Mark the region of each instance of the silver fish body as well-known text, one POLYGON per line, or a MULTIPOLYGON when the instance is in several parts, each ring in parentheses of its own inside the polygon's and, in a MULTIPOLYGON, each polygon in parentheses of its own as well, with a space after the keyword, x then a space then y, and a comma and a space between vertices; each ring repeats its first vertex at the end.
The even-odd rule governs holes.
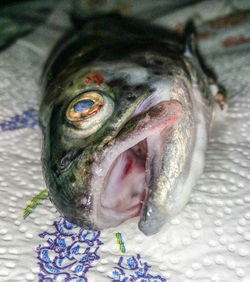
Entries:
POLYGON ((101 229, 118 225, 130 218, 140 216, 138 227, 144 234, 150 235, 159 231, 164 224, 181 210, 187 202, 192 188, 202 172, 209 131, 214 113, 214 99, 210 89, 209 80, 192 48, 188 51, 175 35, 162 29, 120 16, 99 17, 88 23, 72 37, 49 66, 45 74, 46 80, 45 90, 40 110, 40 120, 44 131, 43 166, 46 182, 49 189, 51 198, 57 208, 69 221, 91 229, 101 229))

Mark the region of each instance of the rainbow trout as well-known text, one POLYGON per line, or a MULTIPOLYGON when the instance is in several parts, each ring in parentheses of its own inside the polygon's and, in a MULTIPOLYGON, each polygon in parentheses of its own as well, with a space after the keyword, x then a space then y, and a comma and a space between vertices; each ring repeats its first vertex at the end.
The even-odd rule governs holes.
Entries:
POLYGON ((164 224, 181 210, 187 202, 192 188, 202 172, 209 131, 214 113, 215 100, 211 90, 210 79, 200 61, 192 35, 184 42, 182 37, 161 28, 119 15, 109 15, 90 18, 76 32, 71 34, 70 39, 61 45, 54 60, 50 63, 45 74, 45 90, 40 109, 40 119, 44 135, 44 142, 42 158, 44 175, 51 199, 60 213, 71 222, 88 229, 97 230, 116 226, 133 217, 139 217, 139 229, 148 236, 159 231, 164 224))

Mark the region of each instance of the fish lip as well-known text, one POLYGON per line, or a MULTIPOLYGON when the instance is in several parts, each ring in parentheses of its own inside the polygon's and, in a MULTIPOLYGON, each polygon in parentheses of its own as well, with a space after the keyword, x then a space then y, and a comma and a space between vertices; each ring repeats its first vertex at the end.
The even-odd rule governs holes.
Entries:
MULTIPOLYGON (((151 176, 150 169, 151 165, 152 157, 149 156, 149 151, 147 151, 147 156, 145 164, 146 168, 145 170, 146 180, 146 184, 144 188, 143 194, 143 198, 141 202, 129 209, 125 210, 119 219, 118 218, 117 214, 114 213, 114 209, 110 208, 103 207, 101 203, 101 196, 104 192, 106 188, 105 185, 105 179, 111 166, 113 165, 116 160, 116 158, 137 144, 148 138, 153 134, 145 133, 145 129, 143 134, 133 142, 132 141, 132 145, 125 145, 122 150, 119 150, 120 145, 128 140, 130 136, 126 136, 123 138, 113 139, 108 145, 105 151, 101 152, 101 156, 100 161, 95 163, 92 168, 93 174, 91 186, 95 188, 93 193, 94 197, 93 206, 92 221, 97 228, 102 229, 104 228, 117 226, 126 220, 132 217, 138 216, 141 212, 143 208, 143 205, 146 205, 148 200, 147 193, 148 195, 149 184, 151 180, 151 176), (106 219, 111 217, 114 219, 113 224, 110 220, 108 223, 106 219), (108 163, 104 169, 103 163, 108 163), (111 154, 110 155, 108 162, 107 160, 107 155, 111 154), (98 179, 99 183, 95 180, 98 179), (102 167, 100 170, 100 165, 102 167), (117 147, 117 151, 115 150, 117 147)), ((153 106, 148 110, 141 113, 146 116, 140 120, 146 122, 147 120, 147 116, 151 110, 149 119, 158 114, 153 112, 152 109, 161 106, 161 103, 175 104, 177 108, 176 112, 182 109, 181 103, 176 100, 172 100, 168 101, 162 101, 157 104, 153 106)), ((139 131, 137 127, 131 131, 129 135, 139 131)), ((162 129, 165 129, 167 126, 162 125, 162 129)), ((128 122, 132 120, 137 117, 133 117, 128 122)), ((155 125, 158 125, 157 121, 155 125)))

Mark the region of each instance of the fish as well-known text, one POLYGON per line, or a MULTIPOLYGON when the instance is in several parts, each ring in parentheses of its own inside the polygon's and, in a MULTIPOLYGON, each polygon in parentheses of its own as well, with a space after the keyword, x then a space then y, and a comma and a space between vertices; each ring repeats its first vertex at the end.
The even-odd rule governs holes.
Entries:
POLYGON ((220 89, 216 80, 206 67, 199 54, 194 33, 180 35, 170 30, 136 19, 114 13, 92 17, 80 23, 75 31, 71 31, 66 41, 60 43, 48 64, 44 73, 44 89, 39 114, 39 118, 43 133, 42 167, 51 200, 59 212, 70 222, 87 229, 98 230, 117 226, 131 218, 138 218, 138 227, 145 235, 150 236, 160 231, 165 224, 180 212, 187 203, 192 189, 203 171, 208 138, 217 108, 216 95, 220 89))

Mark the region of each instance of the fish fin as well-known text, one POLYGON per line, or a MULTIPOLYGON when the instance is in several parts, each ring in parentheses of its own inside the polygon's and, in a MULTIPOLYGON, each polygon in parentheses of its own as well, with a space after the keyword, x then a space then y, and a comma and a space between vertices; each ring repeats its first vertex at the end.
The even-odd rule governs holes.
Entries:
POLYGON ((48 189, 46 188, 40 192, 31 199, 28 203, 24 209, 22 217, 24 219, 26 219, 33 211, 42 201, 43 200, 49 197, 48 189))
POLYGON ((215 99, 215 100, 219 106, 222 111, 226 111, 228 106, 227 101, 227 95, 225 89, 220 85, 218 85, 218 90, 215 96, 214 95, 215 99))
POLYGON ((183 32, 185 50, 184 51, 184 56, 185 56, 192 59, 195 63, 199 65, 199 66, 206 75, 208 79, 210 87, 211 92, 217 104, 218 108, 218 110, 225 112, 227 108, 227 97, 225 88, 219 83, 215 74, 210 67, 208 67, 203 58, 200 54, 198 47, 198 45, 197 32, 193 21, 189 20, 186 25, 183 32))
POLYGON ((204 60, 203 56, 201 55, 198 47, 198 43, 197 32, 193 20, 189 20, 184 28, 182 36, 184 41, 183 40, 184 48, 184 56, 188 57, 189 58, 205 73, 209 80, 212 79, 210 80, 216 81, 216 76, 215 74, 210 67, 208 67, 204 60))
POLYGON ((213 96, 216 104, 215 105, 216 119, 221 116, 220 113, 221 112, 225 113, 226 112, 228 108, 227 95, 226 91, 224 87, 217 83, 217 81, 211 81, 210 85, 210 89, 213 96))
POLYGON ((197 34, 195 26, 193 21, 191 20, 189 20, 186 25, 183 32, 184 44, 185 47, 184 52, 184 56, 193 58, 197 58, 197 54, 198 50, 197 45, 197 34))
POLYGON ((184 56, 192 60, 194 63, 196 65, 204 72, 209 79, 216 80, 216 77, 214 73, 206 64, 202 56, 199 51, 198 44, 197 33, 194 22, 190 19, 186 24, 185 28, 184 28, 182 36, 183 38, 184 52, 184 56))

